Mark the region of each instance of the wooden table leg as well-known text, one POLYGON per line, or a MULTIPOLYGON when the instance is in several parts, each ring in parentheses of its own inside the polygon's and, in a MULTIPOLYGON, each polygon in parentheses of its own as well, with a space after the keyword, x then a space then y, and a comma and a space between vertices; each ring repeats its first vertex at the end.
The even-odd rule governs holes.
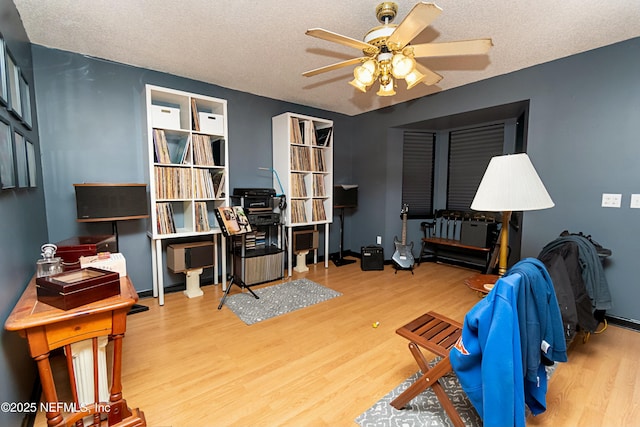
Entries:
POLYGON ((47 412, 46 417, 48 426, 54 426, 63 421, 63 417, 61 413, 58 409, 58 399, 56 389, 49 359, 49 352, 34 357, 38 368, 40 379, 43 391, 44 399, 47 404, 47 412))

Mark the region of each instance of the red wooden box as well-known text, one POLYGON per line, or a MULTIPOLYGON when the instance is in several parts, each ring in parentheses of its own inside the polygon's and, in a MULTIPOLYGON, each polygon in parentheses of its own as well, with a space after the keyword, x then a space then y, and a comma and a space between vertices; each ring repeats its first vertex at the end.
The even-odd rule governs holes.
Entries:
POLYGON ((36 288, 38 301, 42 302, 63 310, 67 310, 116 295, 120 294, 120 282, 119 273, 90 267, 83 269, 60 273, 55 275, 40 277, 36 278, 36 288))
POLYGON ((61 257, 63 261, 64 269, 66 271, 80 268, 79 258, 82 256, 93 256, 100 252, 117 252, 115 235, 97 235, 93 236, 79 236, 70 238, 56 243, 57 248, 56 252, 56 256, 61 257))

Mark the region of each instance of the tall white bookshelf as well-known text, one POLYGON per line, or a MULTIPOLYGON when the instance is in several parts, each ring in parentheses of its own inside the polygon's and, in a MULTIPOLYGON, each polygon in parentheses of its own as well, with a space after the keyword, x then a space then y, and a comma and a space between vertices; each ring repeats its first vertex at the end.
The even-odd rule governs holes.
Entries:
MULTIPOLYGON (((273 168, 275 172, 274 181, 274 188, 279 188, 281 183, 287 199, 288 205, 284 213, 284 223, 287 233, 288 274, 291 275, 293 256, 293 228, 311 226, 315 229, 324 226, 325 267, 328 267, 329 225, 333 219, 333 121, 289 112, 272 118, 273 168)), ((317 263, 317 250, 314 250, 314 262, 317 263)))
POLYGON ((192 237, 211 236, 214 244, 214 280, 217 284, 220 265, 223 288, 226 288, 226 243, 216 220, 215 208, 229 205, 228 168, 227 100, 220 99, 152 85, 146 85, 147 139, 150 215, 148 234, 151 240, 154 297, 158 298, 160 306, 164 304, 164 290, 163 277, 164 267, 162 241, 169 239, 192 237), (218 262, 218 248, 220 248, 220 262, 218 262))

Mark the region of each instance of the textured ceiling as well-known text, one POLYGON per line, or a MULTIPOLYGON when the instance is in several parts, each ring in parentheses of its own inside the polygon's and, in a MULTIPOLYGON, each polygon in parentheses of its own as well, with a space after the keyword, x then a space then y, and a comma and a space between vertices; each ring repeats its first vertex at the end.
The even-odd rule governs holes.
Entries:
MULTIPOLYGON (((380 98, 372 87, 366 95, 346 84, 352 77, 352 66, 311 77, 300 76, 302 72, 362 55, 358 50, 306 36, 305 30, 317 27, 358 39, 378 23, 374 13, 378 0, 295 0, 288 1, 260 0, 14 0, 29 38, 32 43, 186 77, 267 97, 353 115, 383 107, 640 36, 640 0, 543 0, 533 1, 511 0, 439 0, 435 2, 444 11, 429 27, 414 39, 414 43, 441 42, 491 37, 494 45, 488 55, 421 59, 421 63, 442 75, 444 80, 434 86, 419 85, 409 91, 399 82, 396 96, 380 98)), ((394 21, 397 25, 417 2, 413 0, 398 0, 398 17, 394 21)))

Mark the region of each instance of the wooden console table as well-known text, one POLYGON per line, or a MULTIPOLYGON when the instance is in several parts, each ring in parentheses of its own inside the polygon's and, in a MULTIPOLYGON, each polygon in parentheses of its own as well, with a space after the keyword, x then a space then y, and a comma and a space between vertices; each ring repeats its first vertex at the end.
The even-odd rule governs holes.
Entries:
POLYGON ((83 417, 92 416, 94 425, 100 425, 101 415, 107 417, 109 426, 132 427, 147 426, 142 410, 128 408, 122 393, 121 375, 122 369, 122 348, 126 325, 127 312, 138 299, 136 291, 128 277, 121 277, 120 282, 120 295, 114 296, 69 310, 62 310, 37 301, 35 276, 27 287, 5 323, 5 329, 18 332, 27 339, 30 353, 37 364, 43 391, 48 426, 60 426, 83 425, 83 417), (80 407, 75 382, 75 377, 71 356, 71 344, 89 339, 93 340, 93 371, 95 392, 93 404, 80 407), (76 411, 63 416, 57 394, 49 357, 51 351, 61 347, 65 348, 73 398, 76 411), (113 359, 111 385, 109 402, 99 402, 98 383, 98 337, 108 336, 113 343, 113 359))

